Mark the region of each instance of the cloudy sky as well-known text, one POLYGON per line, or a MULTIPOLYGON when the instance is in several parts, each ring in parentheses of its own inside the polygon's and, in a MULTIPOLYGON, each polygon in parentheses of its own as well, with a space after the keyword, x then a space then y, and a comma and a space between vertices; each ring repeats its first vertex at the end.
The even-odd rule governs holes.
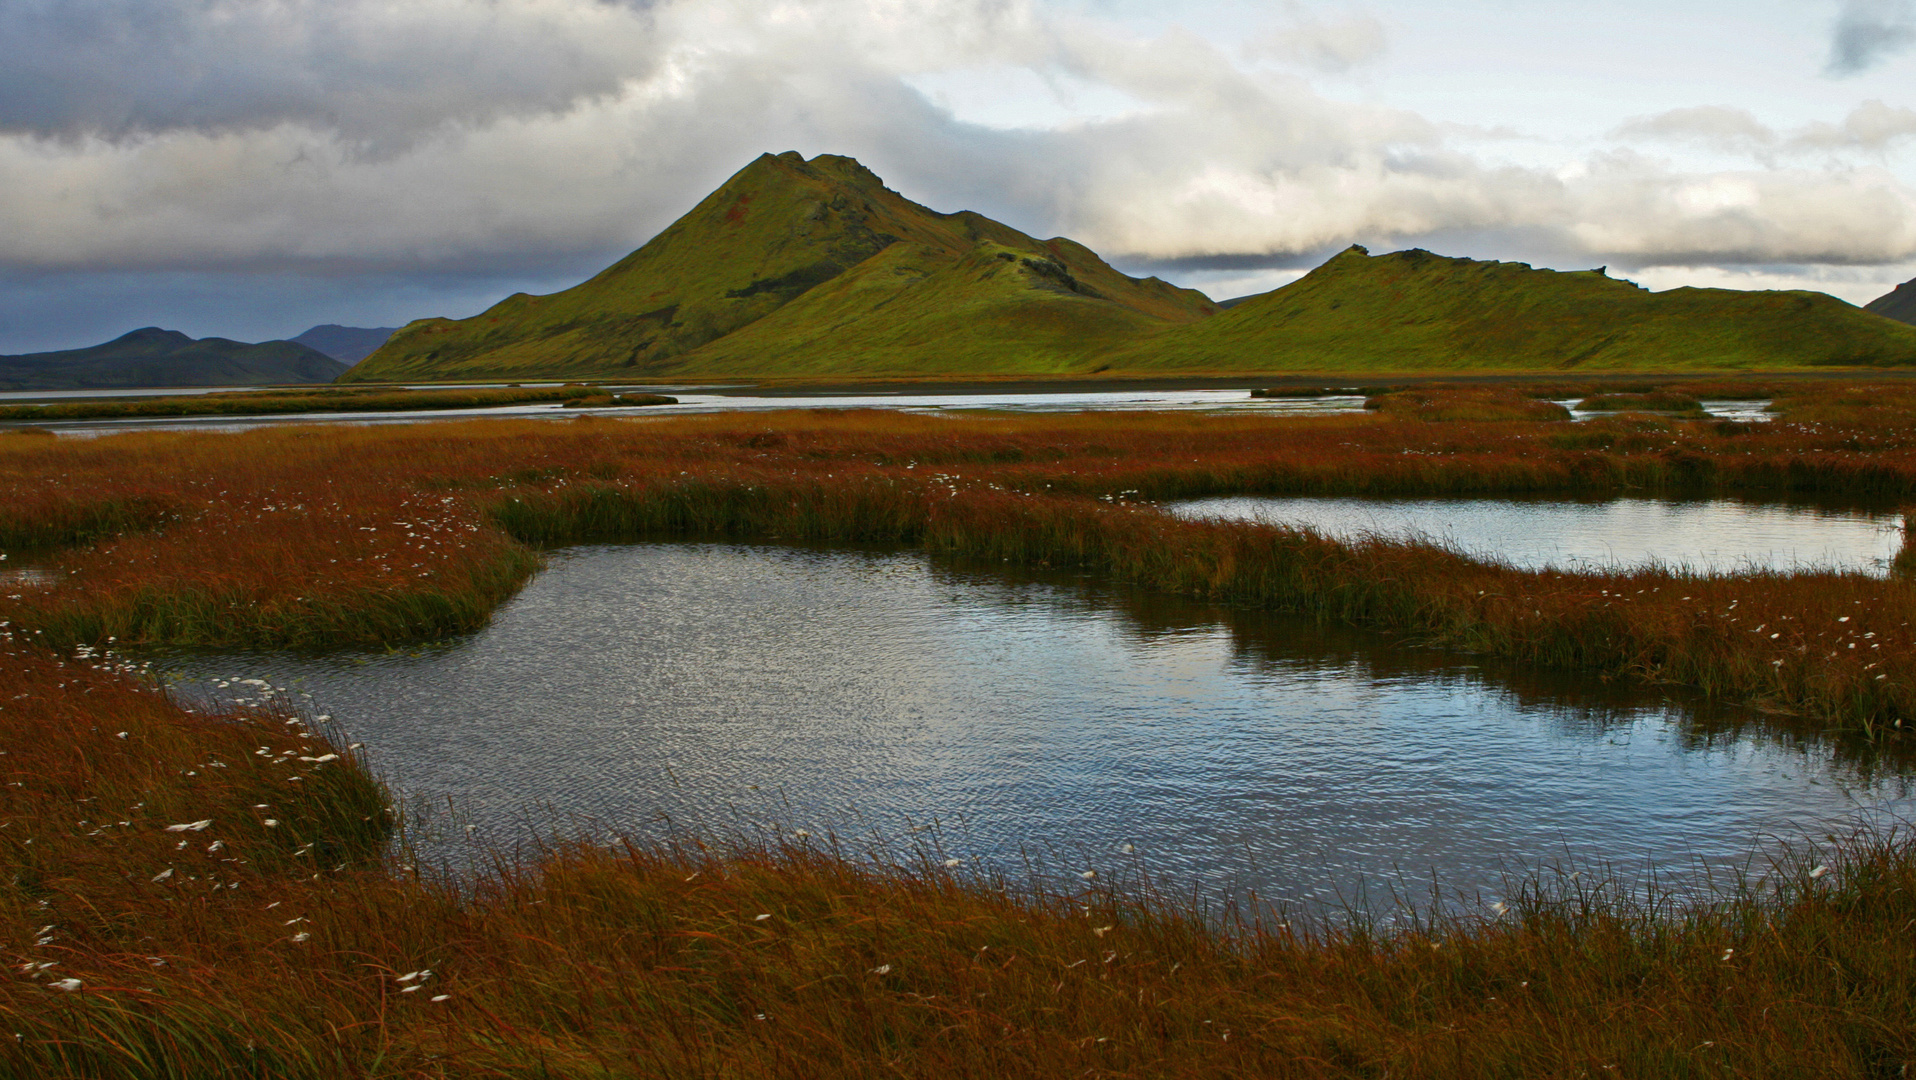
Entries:
POLYGON ((1861 303, 1916 275, 1916 0, 1326 0, 0 0, 0 353, 87 345, 148 324, 251 340, 291 335, 317 322, 388 326, 426 315, 468 316, 509 292, 561 289, 638 245, 763 150, 853 154, 906 195, 941 210, 977 209, 1039 236, 1071 235, 1133 272, 1152 272, 1223 298, 1277 286, 1350 242, 1577 268, 1602 264, 1651 286, 1811 287, 1861 303))

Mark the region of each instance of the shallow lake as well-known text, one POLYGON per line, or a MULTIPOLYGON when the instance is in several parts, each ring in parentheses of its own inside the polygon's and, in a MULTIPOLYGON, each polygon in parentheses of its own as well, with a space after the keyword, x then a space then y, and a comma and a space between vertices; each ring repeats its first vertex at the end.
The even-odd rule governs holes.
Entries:
POLYGON ((1714 575, 1752 570, 1834 569, 1883 576, 1903 544, 1902 515, 1893 507, 1744 502, 1727 499, 1688 500, 1629 498, 1577 501, 1559 497, 1407 499, 1243 496, 1166 503, 1165 510, 1187 518, 1265 522, 1307 528, 1342 541, 1374 536, 1400 539, 1420 537, 1480 558, 1497 558, 1519 568, 1577 570, 1635 569, 1655 565, 1714 575))
POLYGON ((1027 861, 1066 882, 1088 868, 1108 880, 1147 871, 1167 890, 1216 898, 1254 887, 1262 898, 1308 905, 1442 885, 1496 897, 1502 871, 1551 862, 1640 870, 1647 858, 1679 870, 1740 859, 1771 836, 1797 837, 1912 807, 1907 773, 1820 739, 1781 736, 1752 714, 1578 677, 1517 671, 1457 655, 1399 647, 1384 636, 1151 595, 1086 579, 944 565, 912 552, 668 543, 566 549, 479 634, 406 654, 174 656, 163 661, 182 697, 204 700, 256 693, 230 680, 259 677, 287 689, 359 741, 410 807, 458 809, 438 823, 454 852, 469 820, 477 838, 511 846, 539 828, 587 820, 643 836, 690 830, 878 836, 1023 877, 1027 861))

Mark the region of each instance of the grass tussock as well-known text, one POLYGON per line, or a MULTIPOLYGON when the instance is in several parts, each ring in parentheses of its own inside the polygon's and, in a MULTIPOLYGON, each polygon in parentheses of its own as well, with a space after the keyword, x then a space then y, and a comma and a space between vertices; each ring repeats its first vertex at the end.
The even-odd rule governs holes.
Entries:
POLYGON ((1576 408, 1583 411, 1619 412, 1632 411, 1676 413, 1699 416, 1703 414, 1702 404, 1698 399, 1688 394, 1674 391, 1663 390, 1639 393, 1605 393, 1587 397, 1578 402, 1576 408))
POLYGON ((1570 419, 1571 413, 1562 406, 1521 392, 1502 388, 1433 388, 1398 391, 1368 398, 1364 407, 1386 416, 1430 422, 1475 422, 1524 421, 1539 422, 1570 419))
POLYGON ((1896 1075, 1915 1057, 1916 861, 1907 836, 1874 836, 1694 904, 1580 879, 1521 882, 1495 909, 1396 928, 1286 921, 1267 911, 1204 919, 1179 904, 1103 888, 1055 894, 949 871, 935 859, 889 867, 823 845, 776 848, 559 844, 532 861, 499 860, 475 878, 440 880, 387 849, 386 797, 350 754, 270 704, 214 716, 192 714, 94 650, 131 641, 280 647, 389 643, 473 628, 537 566, 533 544, 660 535, 870 540, 1029 565, 1072 565, 1184 594, 1309 612, 1516 659, 1696 685, 1894 739, 1911 703, 1915 590, 1906 580, 1837 575, 1537 574, 1484 565, 1421 544, 1342 544, 1270 526, 1176 521, 1137 500, 1229 492, 1806 491, 1907 495, 1916 475, 1907 428, 1825 420, 1721 429, 1680 422, 1406 424, 1371 415, 1315 420, 1170 416, 938 417, 797 412, 630 422, 462 424, 0 441, 0 536, 40 547, 47 578, 0 591, 0 657, 11 691, 0 707, 0 922, 10 943, 0 1073, 24 1076, 1252 1076, 1896 1075))

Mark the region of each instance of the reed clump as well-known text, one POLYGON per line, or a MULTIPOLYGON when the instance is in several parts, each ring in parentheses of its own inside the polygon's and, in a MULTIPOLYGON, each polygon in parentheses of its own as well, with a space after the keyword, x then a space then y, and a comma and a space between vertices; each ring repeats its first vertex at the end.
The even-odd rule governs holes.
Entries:
POLYGON ((1571 413, 1562 406, 1526 393, 1504 388, 1429 388, 1397 391, 1367 398, 1364 407, 1388 416, 1432 422, 1554 421, 1571 419, 1571 413))
POLYGON ((1599 411, 1616 412, 1633 411, 1674 413, 1701 416, 1704 411, 1700 401, 1689 394, 1666 390, 1636 393, 1604 393, 1582 398, 1575 407, 1582 411, 1599 411))

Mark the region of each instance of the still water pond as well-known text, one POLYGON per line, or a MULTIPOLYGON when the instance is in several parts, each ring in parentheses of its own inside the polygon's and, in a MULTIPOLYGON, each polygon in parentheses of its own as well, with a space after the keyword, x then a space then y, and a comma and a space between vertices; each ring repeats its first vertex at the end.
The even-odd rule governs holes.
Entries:
POLYGON ((1724 499, 1684 500, 1636 498, 1578 501, 1550 498, 1454 498, 1450 499, 1292 498, 1251 496, 1202 499, 1168 504, 1166 510, 1187 518, 1248 521, 1307 527, 1329 537, 1348 541, 1368 536, 1426 539, 1480 558, 1499 559, 1519 568, 1577 570, 1638 569, 1653 565, 1713 574, 1766 570, 1833 569, 1884 576, 1903 543, 1902 515, 1891 506, 1874 507, 1752 503, 1724 499))
POLYGON ((656 836, 663 816, 698 830, 762 829, 900 837, 935 838, 947 855, 1022 872, 1027 855, 1064 879, 1088 868, 1108 878, 1147 869, 1164 884, 1213 896, 1240 890, 1311 905, 1401 880, 1496 892, 1500 870, 1522 862, 1610 860, 1624 867, 1739 858, 1767 835, 1793 836, 1910 805, 1912 788, 1899 768, 1860 762, 1832 744, 1776 736, 1750 716, 1578 679, 1520 673, 1303 621, 1151 596, 1069 576, 1035 577, 939 565, 916 553, 706 544, 651 544, 566 549, 480 634, 413 654, 300 658, 276 654, 173 659, 183 695, 233 694, 210 681, 258 676, 303 693, 356 740, 406 799, 460 806, 484 838, 507 843, 571 816, 656 836))

